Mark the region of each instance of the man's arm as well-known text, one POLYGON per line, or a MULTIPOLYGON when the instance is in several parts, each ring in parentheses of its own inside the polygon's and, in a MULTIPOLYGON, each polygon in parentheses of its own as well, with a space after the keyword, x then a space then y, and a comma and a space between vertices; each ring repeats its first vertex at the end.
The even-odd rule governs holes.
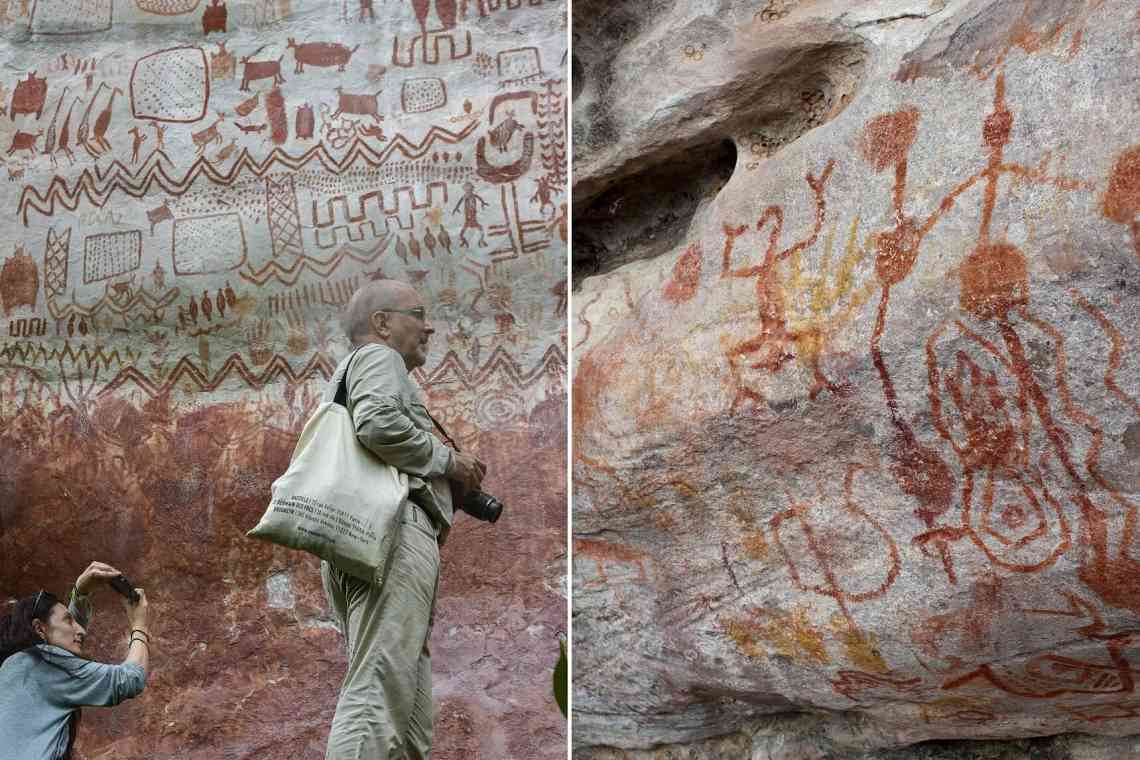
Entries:
POLYGON ((411 475, 427 478, 447 475, 452 465, 453 451, 434 435, 418 427, 403 409, 399 400, 407 371, 399 354, 388 348, 374 345, 360 349, 349 368, 346 384, 357 438, 362 444, 385 462, 411 475))

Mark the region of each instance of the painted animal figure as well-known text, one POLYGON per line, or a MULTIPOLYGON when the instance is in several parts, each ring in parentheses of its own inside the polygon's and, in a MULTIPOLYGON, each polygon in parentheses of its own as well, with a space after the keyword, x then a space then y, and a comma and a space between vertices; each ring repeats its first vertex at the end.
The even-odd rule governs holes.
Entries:
POLYGON ((295 58, 295 68, 294 73, 303 73, 305 64, 316 67, 329 67, 336 66, 339 72, 344 72, 345 68, 354 52, 359 48, 359 44, 350 49, 346 46, 341 44, 324 42, 312 42, 297 44, 294 38, 290 37, 287 42, 287 47, 293 49, 295 58))
POLYGON ((246 117, 256 109, 259 104, 260 98, 260 93, 255 93, 254 95, 236 106, 234 110, 239 116, 246 117))
POLYGON ((236 149, 236 139, 232 139, 229 143, 219 150, 215 157, 215 161, 219 162, 228 160, 236 149))
POLYGON ((382 119, 378 112, 378 96, 383 90, 379 90, 373 94, 348 94, 343 92, 342 88, 337 87, 338 103, 336 111, 332 114, 332 118, 337 118, 343 113, 371 116, 378 124, 382 119))
POLYGON ((25 170, 24 165, 16 165, 10 164, 7 166, 8 174, 8 181, 14 181, 23 179, 25 170))
POLYGON ((8 150, 7 155, 11 155, 18 150, 27 150, 34 155, 36 141, 44 134, 42 129, 34 133, 21 131, 17 131, 13 136, 12 142, 8 150))
POLYGON ((266 129, 267 125, 263 123, 259 124, 245 125, 235 122, 235 125, 244 133, 259 133, 266 129))
POLYGON ((205 8, 202 17, 202 27, 204 36, 214 31, 226 33, 228 11, 224 0, 211 0, 211 4, 205 8))
POLYGON ((515 132, 522 128, 521 124, 515 120, 513 111, 508 110, 506 119, 489 131, 489 140, 492 146, 498 148, 500 152, 507 152, 509 144, 515 132))
POLYGON ((44 146, 42 153, 50 157, 53 167, 57 164, 54 157, 57 136, 56 125, 63 101, 71 87, 69 86, 64 89, 63 93, 57 101, 56 108, 46 134, 44 146))
POLYGON ((77 96, 72 102, 60 130, 57 147, 51 157, 53 166, 56 166, 55 152, 63 152, 68 158, 70 163, 74 164, 74 155, 70 147, 70 121, 74 107, 80 100, 77 96))
POLYGON ((382 128, 378 126, 368 126, 359 128, 360 136, 373 138, 379 141, 386 141, 387 139, 383 132, 382 128))
POLYGON ((234 55, 226 50, 226 42, 223 40, 218 42, 219 48, 219 52, 210 54, 210 69, 211 79, 215 81, 225 81, 233 78, 235 71, 235 59, 234 55))
POLYGON ((34 70, 28 74, 26 79, 18 82, 13 93, 9 115, 13 122, 17 114, 35 114, 37 121, 40 117, 47 97, 47 78, 37 78, 34 70))
POLYGON ((147 210, 146 212, 148 220, 150 223, 150 233, 153 237, 155 226, 159 223, 169 220, 173 220, 173 215, 168 205, 168 202, 164 201, 162 205, 156 208, 147 210))
POLYGON ((214 144, 221 144, 222 139, 217 127, 222 123, 223 119, 220 115, 215 122, 210 126, 200 131, 191 134, 192 140, 197 148, 197 153, 200 154, 204 151, 207 145, 214 144))
POLYGON ((239 90, 248 91, 250 82, 271 77, 274 85, 279 85, 285 82, 281 72, 280 63, 284 54, 274 61, 250 61, 248 56, 241 58, 240 62, 243 64, 243 78, 239 90))
POLYGON ((111 150, 112 146, 105 137, 111 121, 113 106, 116 96, 123 95, 123 91, 116 87, 112 89, 111 96, 103 110, 97 115, 90 142, 95 145, 94 151, 89 144, 84 144, 89 153, 96 158, 111 150))

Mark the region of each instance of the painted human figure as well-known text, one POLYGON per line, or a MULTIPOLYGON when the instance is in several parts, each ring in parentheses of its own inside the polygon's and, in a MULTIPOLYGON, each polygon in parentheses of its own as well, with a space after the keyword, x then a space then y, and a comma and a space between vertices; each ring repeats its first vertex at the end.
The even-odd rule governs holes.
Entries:
POLYGON ((147 137, 137 126, 133 126, 128 132, 132 137, 132 149, 131 164, 138 163, 140 156, 140 148, 147 137))
POLYGON ((549 177, 544 176, 538 179, 536 192, 530 198, 531 203, 540 202, 540 213, 545 215, 545 209, 549 206, 554 214, 557 210, 552 196, 560 194, 561 190, 553 185, 553 183, 549 177))
POLYGON ((486 246, 484 230, 478 219, 478 203, 487 208, 488 204, 474 192, 473 183, 467 182, 463 185, 464 194, 453 209, 453 213, 457 212, 462 204, 464 211, 464 224, 461 230, 460 237, 461 247, 469 247, 465 234, 468 229, 477 229, 480 234, 479 246, 486 246))
POLYGON ((151 125, 155 130, 155 136, 156 140, 155 147, 155 151, 163 151, 165 147, 164 142, 166 126, 160 125, 156 122, 152 120, 151 125))

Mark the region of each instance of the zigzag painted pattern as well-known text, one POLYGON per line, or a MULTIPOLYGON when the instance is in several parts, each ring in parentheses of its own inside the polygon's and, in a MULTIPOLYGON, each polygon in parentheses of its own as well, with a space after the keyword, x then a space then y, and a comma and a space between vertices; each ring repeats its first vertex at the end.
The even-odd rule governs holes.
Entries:
POLYGON ((211 183, 224 186, 232 184, 246 172, 262 180, 272 170, 301 170, 316 159, 328 173, 339 175, 351 169, 360 160, 372 168, 382 166, 397 150, 407 159, 417 159, 429 154, 435 143, 458 144, 474 132, 479 120, 474 120, 458 132, 432 125, 418 145, 398 133, 378 152, 358 136, 341 159, 335 158, 324 143, 319 143, 299 156, 292 156, 279 147, 259 162, 251 156, 248 148, 243 148, 227 172, 218 171, 205 155, 197 159, 180 178, 171 176, 163 165, 172 163, 165 153, 156 150, 136 174, 119 160, 113 161, 104 172, 97 166, 84 170, 71 185, 63 177, 55 176, 43 194, 30 185, 23 187, 17 211, 26 227, 30 209, 49 217, 55 214, 57 204, 73 212, 84 197, 96 208, 102 208, 117 191, 138 199, 154 191, 151 185, 157 185, 166 194, 177 197, 187 192, 197 179, 204 176, 211 183))
POLYGON ((22 341, 4 344, 0 349, 0 359, 10 363, 19 363, 25 365, 41 365, 57 361, 62 364, 65 360, 76 365, 85 365, 88 369, 98 365, 105 369, 110 369, 112 365, 121 366, 133 364, 139 357, 138 353, 130 348, 124 348, 121 356, 118 349, 108 352, 100 344, 91 349, 85 344, 80 344, 78 348, 73 348, 70 341, 65 341, 63 349, 53 348, 49 349, 41 344, 22 341))
MULTIPOLYGON (((329 380, 335 368, 335 362, 318 351, 299 372, 282 356, 276 354, 260 372, 251 369, 242 354, 232 353, 217 371, 210 376, 188 356, 182 357, 161 382, 148 378, 138 367, 130 366, 123 369, 99 391, 100 396, 110 392, 132 382, 150 397, 164 395, 184 385, 193 392, 212 392, 229 380, 240 380, 251 389, 259 390, 274 382, 281 381, 293 385, 315 379, 329 380)), ((437 367, 428 373, 418 369, 412 374, 425 390, 444 384, 453 387, 457 384, 465 389, 475 389, 491 381, 505 380, 514 388, 529 388, 545 376, 565 376, 566 356, 559 345, 548 347, 535 367, 524 371, 516 360, 500 347, 496 349, 481 367, 468 368, 454 351, 449 351, 437 367)))

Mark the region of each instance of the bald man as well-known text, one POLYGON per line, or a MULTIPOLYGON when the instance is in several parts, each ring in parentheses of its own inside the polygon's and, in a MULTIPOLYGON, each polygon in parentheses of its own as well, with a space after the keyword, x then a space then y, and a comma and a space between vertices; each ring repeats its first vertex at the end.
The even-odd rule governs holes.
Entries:
POLYGON ((453 513, 448 478, 459 481, 466 489, 478 488, 487 468, 473 456, 450 449, 435 434, 421 394, 408 372, 424 364, 432 329, 422 298, 412 287, 392 279, 368 282, 351 297, 344 318, 344 328, 355 350, 339 364, 325 393, 325 401, 333 400, 341 377, 346 375, 347 405, 361 444, 409 476, 410 498, 384 581, 377 586, 350 576, 322 561, 322 578, 330 606, 347 640, 348 669, 336 707, 325 760, 418 760, 430 757, 433 718, 429 643, 440 564, 439 548, 449 532, 453 513))

